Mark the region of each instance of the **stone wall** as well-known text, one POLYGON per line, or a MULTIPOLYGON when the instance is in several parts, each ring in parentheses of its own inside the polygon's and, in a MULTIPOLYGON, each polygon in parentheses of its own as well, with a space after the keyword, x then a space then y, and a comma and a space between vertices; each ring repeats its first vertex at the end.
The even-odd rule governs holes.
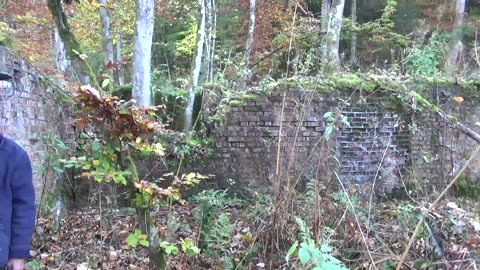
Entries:
POLYGON ((47 79, 40 74, 27 62, 13 55, 5 48, 0 46, 0 132, 13 139, 26 149, 30 156, 34 170, 34 183, 38 199, 45 185, 48 189, 55 181, 55 174, 50 172, 44 180, 39 170, 45 164, 47 151, 53 146, 43 144, 43 138, 56 136, 68 145, 74 143, 74 135, 72 127, 66 121, 70 111, 69 104, 63 103, 60 98, 61 90, 52 85, 47 79))
MULTIPOLYGON (((445 121, 433 113, 426 111, 407 114, 386 94, 361 95, 354 93, 328 93, 313 89, 307 90, 291 88, 287 90, 281 90, 267 97, 261 97, 232 107, 226 118, 213 131, 215 139, 217 155, 210 167, 211 171, 216 173, 220 182, 227 183, 232 181, 250 184, 258 184, 269 187, 274 183, 278 172, 279 178, 289 185, 311 179, 323 181, 333 180, 337 183, 335 172, 345 185, 349 186, 375 182, 377 192, 389 192, 403 182, 424 187, 433 187, 442 188, 468 157, 476 142, 446 125, 445 121), (339 125, 339 130, 332 132, 332 137, 327 141, 321 139, 329 125, 323 116, 328 112, 346 117, 345 123, 339 125), (284 93, 286 95, 282 118, 282 102, 284 93), (277 165, 278 153, 281 159, 277 165)), ((454 105, 450 97, 443 96, 437 103, 449 113, 454 115, 479 133, 480 128, 475 126, 475 122, 480 121, 480 109, 477 103, 467 102, 460 107, 454 105)), ((480 164, 472 167, 468 174, 471 179, 478 177, 480 164)))

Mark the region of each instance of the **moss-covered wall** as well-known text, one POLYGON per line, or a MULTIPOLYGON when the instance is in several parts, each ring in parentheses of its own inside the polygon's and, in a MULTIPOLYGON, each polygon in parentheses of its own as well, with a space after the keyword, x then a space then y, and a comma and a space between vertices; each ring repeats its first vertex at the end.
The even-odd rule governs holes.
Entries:
MULTIPOLYGON (((441 188, 465 160, 476 142, 446 124, 444 119, 428 109, 414 110, 406 104, 402 105, 394 92, 386 91, 377 91, 373 88, 362 92, 352 90, 334 91, 326 91, 323 84, 318 88, 311 84, 310 87, 292 87, 277 91, 273 94, 242 102, 230 102, 231 108, 225 119, 217 124, 213 132, 216 143, 216 158, 210 166, 211 171, 217 174, 217 179, 225 183, 227 178, 237 182, 271 186, 279 172, 281 180, 291 181, 315 179, 323 181, 331 180, 335 170, 344 183, 350 186, 366 183, 376 182, 376 190, 389 192, 396 187, 401 187, 402 179, 412 187, 416 187, 420 189, 441 188), (320 140, 326 131, 328 124, 324 117, 325 113, 338 111, 347 118, 349 125, 343 123, 327 142, 320 140), (286 92, 285 104, 281 103, 286 92), (281 160, 277 164, 278 153, 281 160)), ((480 105, 473 100, 458 104, 451 99, 460 91, 437 88, 423 92, 429 100, 473 129, 480 133, 480 127, 474 124, 480 120, 480 105)), ((469 179, 478 178, 480 163, 467 172, 469 179)), ((351 84, 350 89, 356 88, 351 84)))

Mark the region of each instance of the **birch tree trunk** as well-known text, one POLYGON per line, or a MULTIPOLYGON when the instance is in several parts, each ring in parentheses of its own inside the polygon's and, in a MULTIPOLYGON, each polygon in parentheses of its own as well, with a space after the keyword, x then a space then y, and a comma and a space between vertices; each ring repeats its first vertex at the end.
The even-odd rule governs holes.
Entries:
POLYGON ((133 64, 132 97, 137 102, 137 106, 141 107, 146 106, 151 106, 152 102, 150 85, 151 79, 151 54, 154 23, 154 0, 137 0, 135 31, 135 37, 133 59, 133 64))
POLYGON ((189 131, 192 127, 193 119, 193 110, 196 92, 198 87, 202 62, 203 53, 206 33, 206 25, 206 9, 204 0, 198 0, 199 7, 200 11, 200 17, 198 23, 197 41, 195 54, 192 71, 191 83, 187 100, 187 103, 185 111, 184 131, 189 131))
POLYGON ((329 19, 327 30, 324 41, 325 41, 325 50, 323 51, 324 55, 323 55, 322 59, 326 59, 325 60, 324 66, 328 66, 334 69, 339 69, 340 65, 339 51, 339 47, 340 35, 342 26, 343 12, 344 12, 345 0, 334 0, 332 3, 329 19))
POLYGON ((216 20, 216 11, 215 0, 206 0, 206 29, 205 52, 204 57, 205 69, 204 67, 205 73, 205 82, 211 82, 213 79, 213 63, 215 47, 215 42, 216 20))
POLYGON ((455 0, 455 14, 452 35, 449 46, 449 50, 447 62, 447 69, 451 72, 455 72, 458 68, 459 64, 459 60, 463 47, 461 29, 460 29, 463 24, 464 20, 464 14, 466 6, 466 0, 455 0))
POLYGON ((332 1, 333 0, 322 0, 321 9, 321 30, 322 34, 326 34, 328 27, 329 17, 329 13, 331 9, 332 1))
POLYGON ((214 68, 214 57, 215 53, 216 37, 217 17, 217 8, 215 0, 211 0, 212 2, 212 29, 211 34, 212 32, 211 40, 211 44, 210 48, 211 48, 210 52, 209 59, 210 64, 208 72, 209 76, 209 82, 213 81, 214 77, 213 66, 214 68))
POLYGON ((249 25, 247 43, 246 42, 245 58, 246 66, 248 67, 249 62, 254 40, 255 23, 256 7, 256 0, 250 0, 249 17, 249 25))
MULTIPOLYGON (((353 32, 352 34, 351 49, 351 65, 354 66, 357 64, 357 36, 356 32, 353 32)), ((352 0, 351 9, 351 15, 352 25, 355 29, 356 26, 357 20, 357 0, 352 0)))
POLYGON ((101 22, 102 34, 102 46, 104 61, 104 67, 107 67, 106 72, 110 79, 113 79, 113 71, 111 67, 114 62, 113 47, 113 41, 111 29, 110 16, 107 7, 107 0, 97 0, 97 3, 100 5, 99 10, 101 22))

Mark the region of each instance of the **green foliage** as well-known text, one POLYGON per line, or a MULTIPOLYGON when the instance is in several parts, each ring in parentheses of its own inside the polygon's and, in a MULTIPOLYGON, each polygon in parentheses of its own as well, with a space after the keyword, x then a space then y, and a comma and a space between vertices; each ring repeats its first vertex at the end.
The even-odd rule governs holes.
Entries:
POLYGON ((386 5, 380 18, 376 20, 367 22, 366 23, 353 25, 353 24, 350 18, 343 18, 344 25, 343 27, 345 31, 350 32, 356 32, 361 34, 369 38, 373 42, 377 44, 393 45, 401 48, 405 48, 410 43, 409 39, 405 36, 394 32, 392 27, 396 26, 392 20, 392 15, 395 13, 397 5, 397 0, 388 0, 386 5))
POLYGON ((334 130, 338 128, 338 124, 336 120, 339 119, 339 123, 340 123, 350 128, 350 124, 347 117, 338 112, 334 112, 328 111, 330 112, 326 112, 323 116, 328 124, 325 131, 324 136, 325 140, 329 141, 331 137, 334 130))
POLYGON ((466 177, 461 177, 456 181, 454 185, 454 189, 456 193, 457 196, 461 197, 468 198, 478 201, 480 201, 480 183, 476 183, 473 181, 468 181, 466 177))
POLYGON ((131 175, 131 172, 122 168, 118 161, 118 151, 111 145, 98 139, 94 139, 91 143, 88 143, 83 146, 81 151, 86 155, 78 157, 74 156, 67 160, 63 160, 65 168, 74 168, 83 170, 81 176, 93 179, 98 182, 108 182, 112 181, 117 184, 127 185, 127 177, 131 175))
POLYGON ((182 239, 181 241, 181 245, 182 251, 186 253, 191 256, 195 255, 200 253, 200 249, 193 244, 192 240, 188 239, 182 239))
POLYGON ((204 242, 206 249, 205 251, 208 256, 215 258, 219 257, 226 252, 229 244, 232 237, 233 229, 230 219, 225 213, 222 213, 212 220, 208 230, 204 228, 202 233, 204 242))
MULTIPOLYGON (((166 177, 173 177, 172 183, 166 188, 161 188, 155 183, 136 179, 133 184, 137 188, 138 192, 136 192, 132 201, 137 207, 148 208, 151 206, 166 206, 173 202, 180 200, 182 187, 193 187, 203 180, 207 178, 207 177, 197 173, 193 173, 183 174, 179 177, 171 173, 163 175, 166 177)), ((164 181, 164 178, 160 178, 159 181, 164 181)))
POLYGON ((140 230, 135 230, 134 233, 128 235, 128 236, 125 241, 126 241, 127 244, 132 247, 136 247, 139 244, 145 247, 148 247, 149 245, 149 241, 147 240, 147 236, 146 234, 142 234, 140 230))
POLYGON ((26 270, 40 270, 41 268, 40 262, 34 259, 35 260, 33 260, 26 262, 25 267, 26 270))
POLYGON ((13 48, 15 47, 15 42, 16 42, 13 36, 14 30, 10 28, 8 24, 4 22, 0 22, 0 46, 3 46, 14 49, 13 48))
MULTIPOLYGON (((64 176, 64 170, 62 162, 62 158, 68 153, 69 149, 65 143, 61 140, 59 136, 49 134, 41 137, 40 140, 41 144, 45 146, 46 151, 43 160, 42 164, 34 168, 36 174, 40 175, 44 179, 50 178, 52 173, 55 174, 64 176)), ((44 213, 49 214, 55 203, 58 199, 59 194, 56 192, 61 190, 59 184, 53 192, 49 192, 48 194, 41 194, 41 200, 40 204, 44 213)))
MULTIPOLYGON (((232 238, 233 230, 233 226, 228 215, 223 211, 225 206, 230 205, 240 205, 244 202, 236 198, 230 198, 225 191, 219 191, 207 190, 195 196, 191 199, 198 205, 194 208, 196 222, 200 224, 202 244, 205 248, 205 253, 212 258, 223 258, 232 238)), ((224 264, 233 263, 225 258, 224 264)))
POLYGON ((176 41, 176 49, 175 54, 180 57, 186 57, 184 58, 191 57, 194 53, 196 45, 197 31, 198 26, 196 22, 192 22, 188 25, 186 30, 178 33, 176 34, 183 36, 183 38, 176 41))
MULTIPOLYGON (((155 96, 155 105, 168 105, 169 103, 176 102, 183 104, 186 100, 188 92, 184 89, 177 87, 173 81, 168 79, 165 75, 165 72, 160 69, 154 69, 152 72, 152 91, 155 96)), ((183 84, 186 82, 178 82, 183 84)))
MULTIPOLYGON (((406 231, 415 226, 422 214, 419 208, 414 206, 414 205, 407 203, 401 202, 396 205, 395 206, 395 210, 392 211, 391 214, 393 217, 397 218, 401 228, 406 231)), ((425 230, 422 226, 420 233, 419 231, 419 235, 425 235, 425 230)))
POLYGON ((359 197, 354 195, 350 195, 347 193, 343 191, 340 191, 333 193, 333 199, 338 203, 356 213, 357 216, 360 221, 365 221, 365 223, 368 219, 368 211, 365 206, 364 208, 362 205, 359 197), (353 207, 355 209, 350 209, 353 207), (349 201, 350 198, 350 203, 349 201), (351 206, 350 204, 351 201, 351 206))
POLYGON ((406 58, 408 70, 410 74, 414 75, 431 76, 439 72, 443 68, 443 64, 446 54, 448 47, 448 37, 444 35, 434 32, 432 36, 425 45, 420 45, 412 48, 410 54, 406 58))
POLYGON ((316 245, 314 240, 311 237, 311 235, 307 225, 302 219, 295 217, 295 220, 298 225, 300 229, 299 236, 300 240, 295 242, 289 249, 285 258, 288 264, 290 261, 290 257, 296 253, 296 256, 299 260, 301 264, 300 269, 304 269, 321 270, 325 269, 336 270, 348 270, 342 264, 340 260, 331 255, 333 249, 326 244, 322 244, 319 246, 316 245))

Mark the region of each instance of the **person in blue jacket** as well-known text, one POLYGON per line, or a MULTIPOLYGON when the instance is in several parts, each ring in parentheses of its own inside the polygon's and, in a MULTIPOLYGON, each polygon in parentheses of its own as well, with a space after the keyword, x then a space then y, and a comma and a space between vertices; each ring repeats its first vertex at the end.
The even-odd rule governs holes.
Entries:
POLYGON ((33 185, 31 163, 28 155, 25 150, 12 140, 0 134, 0 269, 5 268, 11 270, 23 270, 26 258, 30 257, 30 248, 33 232, 35 225, 35 193, 33 185))

